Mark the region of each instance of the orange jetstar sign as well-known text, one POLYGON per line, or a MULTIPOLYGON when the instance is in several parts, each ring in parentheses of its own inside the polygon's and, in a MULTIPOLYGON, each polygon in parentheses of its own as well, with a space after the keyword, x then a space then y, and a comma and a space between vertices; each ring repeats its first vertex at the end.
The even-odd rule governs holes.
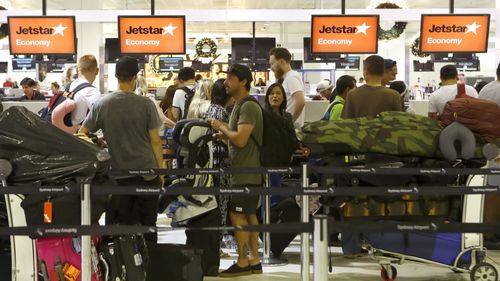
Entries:
POLYGON ((455 52, 486 52, 488 40, 490 15, 486 14, 480 15, 456 15, 422 15, 421 26, 421 45, 420 50, 424 53, 435 53, 444 52, 448 53, 455 52))
POLYGON ((71 16, 62 17, 56 16, 30 17, 19 17, 8 17, 10 50, 10 54, 76 54, 75 17, 71 16))
POLYGON ((376 53, 378 46, 378 29, 379 15, 358 15, 354 16, 336 15, 313 15, 311 27, 311 53, 376 53))
POLYGON ((119 16, 118 21, 119 30, 120 50, 122 54, 185 54, 185 16, 119 16))

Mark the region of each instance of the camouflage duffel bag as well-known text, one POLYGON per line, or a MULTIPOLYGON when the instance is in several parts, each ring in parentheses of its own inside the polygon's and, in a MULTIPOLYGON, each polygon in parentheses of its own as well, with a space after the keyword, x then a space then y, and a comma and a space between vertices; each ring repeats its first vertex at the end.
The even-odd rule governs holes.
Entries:
POLYGON ((441 133, 442 127, 439 122, 433 119, 421 116, 403 112, 384 112, 375 117, 366 117, 350 119, 346 119, 338 121, 319 121, 308 123, 303 126, 301 135, 302 143, 310 149, 312 155, 320 155, 326 153, 344 154, 357 153, 377 153, 402 156, 437 157, 441 157, 439 146, 439 134, 441 133))

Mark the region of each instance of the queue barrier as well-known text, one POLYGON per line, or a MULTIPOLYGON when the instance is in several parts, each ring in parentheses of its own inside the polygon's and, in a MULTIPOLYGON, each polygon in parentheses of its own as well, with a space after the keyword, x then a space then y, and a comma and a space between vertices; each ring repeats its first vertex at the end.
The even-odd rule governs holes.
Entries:
MULTIPOLYGON (((302 186, 290 188, 208 188, 194 188, 190 186, 180 186, 176 188, 129 187, 117 186, 102 186, 98 189, 92 190, 88 179, 80 179, 77 184, 57 186, 31 186, 27 185, 6 186, 6 178, 1 180, 3 184, 0 194, 82 194, 82 225, 70 226, 4 227, 0 228, 0 235, 31 235, 40 236, 63 235, 82 236, 82 281, 90 281, 90 235, 109 235, 139 233, 154 233, 162 229, 157 227, 137 226, 90 226, 91 194, 146 194, 151 195, 168 194, 172 195, 207 194, 233 194, 253 196, 258 195, 302 195, 302 202, 308 202, 308 195, 350 196, 365 195, 389 196, 410 194, 415 195, 448 195, 487 194, 500 192, 500 186, 454 186, 450 187, 428 186, 402 187, 327 187, 309 188, 308 172, 328 174, 393 175, 500 175, 500 169, 469 169, 447 168, 431 169, 425 168, 362 168, 340 167, 310 167, 305 164, 301 167, 261 168, 250 168, 240 169, 232 168, 210 169, 154 169, 123 171, 110 171, 109 176, 126 175, 140 176, 145 175, 173 175, 239 173, 286 174, 300 174, 302 178, 302 186)), ((213 231, 229 230, 236 231, 283 232, 302 233, 301 249, 309 249, 309 234, 314 232, 314 252, 317 256, 314 260, 315 280, 322 280, 321 276, 326 276, 325 266, 321 264, 328 244, 325 236, 330 228, 336 231, 391 232, 450 232, 473 233, 500 233, 500 224, 412 222, 408 223, 360 221, 355 225, 343 222, 335 222, 324 216, 314 216, 314 224, 309 223, 308 204, 303 204, 301 223, 264 224, 241 227, 184 228, 182 229, 213 231)), ((309 280, 309 251, 301 250, 301 280, 309 280)))

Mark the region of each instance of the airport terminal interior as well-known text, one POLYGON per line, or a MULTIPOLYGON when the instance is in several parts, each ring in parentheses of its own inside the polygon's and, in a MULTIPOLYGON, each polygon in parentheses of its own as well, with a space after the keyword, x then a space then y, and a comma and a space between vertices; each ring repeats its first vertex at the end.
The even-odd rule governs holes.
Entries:
MULTIPOLYGON (((249 92, 263 107, 270 102, 266 93, 271 85, 283 83, 270 61, 270 49, 286 48, 292 59, 287 62, 301 80, 304 98, 303 121, 300 125, 292 122, 302 143, 290 164, 301 170, 303 161, 311 166, 329 166, 329 148, 317 153, 308 143, 313 139, 312 131, 334 122, 331 117, 336 86, 344 75, 352 76, 358 89, 368 82, 365 60, 376 55, 384 59, 385 71, 396 70, 386 85, 402 94, 398 111, 406 111, 417 120, 431 120, 433 93, 448 85, 443 79, 443 69, 450 67, 458 73, 452 79, 474 90, 481 99, 481 88, 500 82, 500 0, 141 0, 0 0, 0 114, 0 125, 8 123, 9 116, 32 114, 43 116, 54 96, 63 92, 72 71, 84 54, 96 57, 98 72, 92 86, 104 96, 119 90, 119 59, 126 54, 136 60, 143 94, 154 101, 162 116, 170 119, 162 105, 169 88, 182 77, 181 70, 189 66, 196 74, 197 92, 208 81, 212 82, 242 73, 232 65, 238 64, 251 72, 252 83, 249 92), (34 87, 43 97, 26 101, 25 78, 33 79, 34 87), (19 106, 27 108, 29 113, 14 110, 19 106), (392 87, 394 81, 399 82, 402 89, 392 87)), ((330 229, 329 241, 314 249, 314 233, 293 236, 278 255, 266 253, 269 247, 266 237, 259 239, 259 251, 262 256, 262 273, 228 278, 211 274, 200 279, 173 279, 168 276, 149 281, 281 280, 350 281, 386 280, 433 281, 497 281, 500 268, 500 234, 456 233, 421 234, 412 232, 370 235, 358 241, 364 248, 354 253, 346 253, 347 240, 364 232, 341 232, 330 229), (396 243, 402 244, 403 254, 396 250, 396 243), (458 253, 447 253, 454 244, 458 253), (317 261, 314 257, 319 248, 322 252, 317 261)), ((429 195, 423 199, 403 199, 406 215, 421 207, 429 210, 424 217, 424 221, 483 223, 500 226, 500 192, 456 195, 445 204, 447 215, 439 216, 445 194, 429 195)), ((36 261, 36 246, 28 237, 18 240, 0 235, 0 281, 105 281, 94 276, 84 280, 79 269, 76 278, 50 267, 44 275, 40 261, 36 261), (22 262, 24 251, 31 252, 32 263, 27 255, 22 262)), ((500 188, 500 132, 478 140, 474 155, 480 154, 483 160, 471 163, 458 159, 446 166, 403 166, 419 168, 477 168, 494 169, 489 175, 456 176, 454 184, 500 188)), ((360 225, 359 220, 392 221, 383 215, 370 216, 379 205, 377 197, 355 197, 356 205, 343 202, 333 207, 316 197, 319 205, 309 204, 305 216, 300 196, 290 196, 298 216, 313 222, 313 214, 326 214, 338 221, 360 225)), ((26 225, 21 200, 12 194, 6 196, 0 207, 10 211, 0 210, 1 229, 26 225), (20 215, 22 223, 12 223, 20 215)), ((186 244, 185 230, 174 226, 167 209, 157 217, 158 244, 186 244)), ((238 249, 233 236, 224 231, 221 239, 219 272, 226 270, 238 261, 238 249)), ((338 183, 312 172, 305 184, 298 175, 278 179, 279 185, 327 187, 338 183)), ((171 171, 180 168, 178 155, 166 157, 168 153, 182 153, 168 149, 173 126, 164 120, 160 133, 163 143, 164 162, 171 171)), ((0 159, 9 157, 11 133, 31 130, 0 127, 0 159)), ((14 163, 13 178, 5 174, 0 160, 0 177, 3 185, 36 184, 29 181, 23 183, 14 163)), ((270 223, 281 223, 288 211, 276 214, 270 206, 270 223)), ((386 214, 401 206, 391 201, 383 202, 386 214)), ((392 175, 385 175, 380 186, 388 187, 392 175)), ((46 214, 50 197, 38 207, 46 214)), ((412 129, 416 135, 433 134, 432 128, 425 132, 412 129)), ((500 87, 496 85, 496 102, 500 104, 500 87)), ((188 168, 215 168, 198 164, 195 158, 196 166, 188 168)), ((285 238, 271 235, 270 242, 285 238)), ((345 155, 345 163, 357 162, 345 155)), ((347 184, 357 186, 352 177, 347 184)), ((367 125, 366 131, 378 129, 367 125)), ((169 257, 163 257, 162 262, 169 262, 169 257)), ((440 176, 423 174, 427 178, 440 176)), ((408 216, 409 223, 417 220, 408 216)), ((399 198, 413 198, 411 194, 399 198)))

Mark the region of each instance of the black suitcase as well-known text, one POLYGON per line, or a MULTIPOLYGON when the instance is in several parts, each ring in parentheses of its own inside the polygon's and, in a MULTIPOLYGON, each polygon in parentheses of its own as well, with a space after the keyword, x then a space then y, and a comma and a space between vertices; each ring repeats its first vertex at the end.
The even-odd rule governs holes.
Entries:
MULTIPOLYGON (((220 249, 221 237, 219 231, 198 231, 186 230, 186 245, 192 246, 193 248, 202 250, 201 264, 204 276, 218 276, 220 261, 220 249)), ((220 209, 216 208, 198 217, 192 219, 187 223, 187 227, 216 227, 221 225, 221 216, 220 209)))
POLYGON ((203 273, 201 265, 201 259, 202 251, 187 245, 165 244, 156 244, 148 243, 148 248, 150 259, 149 267, 146 281, 163 281, 167 280, 178 281, 203 281, 203 273))
MULTIPOLYGON (((271 208, 270 217, 271 224, 277 224, 285 222, 300 222, 301 210, 293 198, 286 198, 275 206, 271 208)), ((270 250, 275 258, 280 257, 284 250, 293 240, 299 233, 271 233, 270 236, 271 243, 270 250)))
POLYGON ((103 263, 104 273, 106 280, 121 281, 145 281, 149 263, 148 250, 143 235, 125 235, 121 236, 106 237, 100 244, 100 258, 103 263))

